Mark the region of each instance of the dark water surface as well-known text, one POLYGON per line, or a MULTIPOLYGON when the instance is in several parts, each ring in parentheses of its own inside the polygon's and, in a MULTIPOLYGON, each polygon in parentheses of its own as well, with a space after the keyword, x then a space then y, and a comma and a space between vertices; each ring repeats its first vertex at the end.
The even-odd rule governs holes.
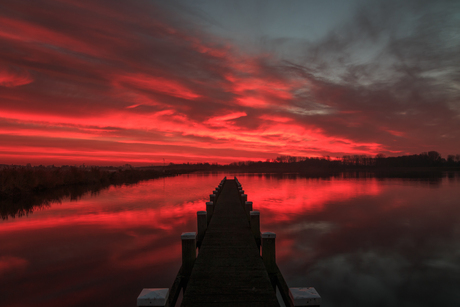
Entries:
MULTIPOLYGON (((250 201, 254 201, 254 209, 261 211, 261 231, 274 231, 277 235, 277 262, 289 286, 314 286, 323 298, 323 306, 460 306, 460 177, 452 176, 437 180, 367 179, 348 178, 308 179, 295 176, 252 175, 237 175, 250 201)), ((67 199, 26 216, 0 221, 0 306, 135 306, 137 296, 143 287, 170 287, 180 266, 181 258, 180 233, 196 230, 196 211, 203 210, 209 194, 226 174, 192 174, 148 181, 132 186, 114 187, 102 191, 96 196, 86 195, 76 202, 67 199)))

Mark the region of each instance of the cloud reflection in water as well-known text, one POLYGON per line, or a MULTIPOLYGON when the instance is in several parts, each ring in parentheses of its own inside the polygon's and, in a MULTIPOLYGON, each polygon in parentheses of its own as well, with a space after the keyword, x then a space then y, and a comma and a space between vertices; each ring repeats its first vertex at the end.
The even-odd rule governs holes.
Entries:
MULTIPOLYGON (((430 306, 435 305, 456 306, 460 301, 457 291, 460 284, 460 210, 457 205, 460 194, 458 177, 444 179, 435 183, 394 179, 354 178, 307 179, 296 176, 241 175, 237 176, 255 209, 261 211, 261 229, 277 232, 277 260, 289 286, 315 286, 328 306, 430 306)), ((25 217, 0 221, 0 268, 1 306, 31 305, 44 306, 89 306, 104 305, 123 306, 132 305, 142 287, 170 287, 180 265, 180 233, 196 229, 196 211, 205 209, 205 203, 210 193, 224 175, 211 175, 195 174, 144 182, 134 186, 112 188, 102 191, 97 197, 84 196, 77 202, 67 200, 25 217)))

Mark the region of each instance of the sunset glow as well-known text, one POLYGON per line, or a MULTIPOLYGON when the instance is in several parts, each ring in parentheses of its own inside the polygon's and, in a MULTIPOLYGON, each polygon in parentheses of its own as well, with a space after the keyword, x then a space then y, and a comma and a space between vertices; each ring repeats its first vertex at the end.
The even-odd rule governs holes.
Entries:
POLYGON ((31 164, 144 165, 162 162, 210 162, 227 163, 235 161, 272 159, 279 155, 307 156, 312 157, 354 155, 401 155, 436 150, 443 155, 460 153, 460 115, 457 52, 460 42, 455 34, 460 25, 455 13, 460 11, 459 5, 447 1, 436 4, 401 3, 382 1, 363 2, 354 1, 341 13, 333 11, 334 3, 326 1, 313 9, 307 3, 285 4, 268 1, 262 9, 247 3, 205 2, 121 1, 19 0, 0 3, 0 158, 0 164, 31 164), (314 20, 315 10, 318 15, 328 12, 321 24, 307 24, 308 20, 314 20), (298 21, 297 27, 284 17, 290 11, 289 19, 298 21))

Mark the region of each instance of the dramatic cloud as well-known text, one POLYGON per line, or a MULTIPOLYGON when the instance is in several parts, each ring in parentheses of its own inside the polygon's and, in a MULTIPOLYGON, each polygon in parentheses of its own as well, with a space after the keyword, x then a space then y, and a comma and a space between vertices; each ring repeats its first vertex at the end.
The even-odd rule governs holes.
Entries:
POLYGON ((13 87, 28 84, 32 82, 33 81, 30 76, 26 71, 17 71, 11 70, 7 68, 1 68, 0 66, 0 86, 11 87, 13 87))
MULTIPOLYGON (((358 11, 338 26, 331 18, 331 31, 318 37, 298 37, 299 30, 291 23, 278 31, 270 30, 261 38, 244 18, 237 27, 247 24, 248 32, 243 35, 224 22, 234 18, 230 10, 222 16, 213 15, 203 6, 186 2, 126 1, 21 0, 0 4, 0 158, 2 163, 71 164, 115 164, 124 163, 145 164, 167 160, 173 162, 201 161, 226 162, 237 160, 264 160, 282 154, 302 156, 341 156, 345 154, 401 154, 437 150, 443 154, 460 152, 459 57, 460 45, 457 30, 460 26, 459 5, 450 1, 436 2, 407 1, 403 4, 389 1, 355 5, 358 11), (244 43, 251 36, 256 43, 250 46, 244 43), (224 27, 231 33, 221 34, 224 27)), ((302 7, 291 16, 301 20, 302 7)), ((277 5, 281 15, 285 12, 281 4, 277 5)))

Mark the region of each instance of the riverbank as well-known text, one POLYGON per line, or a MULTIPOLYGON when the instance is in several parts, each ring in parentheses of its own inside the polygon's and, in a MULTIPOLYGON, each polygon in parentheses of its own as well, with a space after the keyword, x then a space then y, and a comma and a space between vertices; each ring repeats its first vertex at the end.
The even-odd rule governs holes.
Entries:
POLYGON ((141 181, 165 177, 170 177, 192 172, 195 170, 182 170, 178 169, 170 170, 140 169, 103 169, 96 167, 83 168, 75 167, 35 167, 17 166, 12 168, 5 168, 0 171, 0 214, 3 220, 9 217, 23 216, 31 213, 35 210, 48 206, 53 203, 58 203, 63 197, 70 197, 71 200, 76 200, 86 193, 97 193, 101 190, 114 186, 135 184, 141 181))

